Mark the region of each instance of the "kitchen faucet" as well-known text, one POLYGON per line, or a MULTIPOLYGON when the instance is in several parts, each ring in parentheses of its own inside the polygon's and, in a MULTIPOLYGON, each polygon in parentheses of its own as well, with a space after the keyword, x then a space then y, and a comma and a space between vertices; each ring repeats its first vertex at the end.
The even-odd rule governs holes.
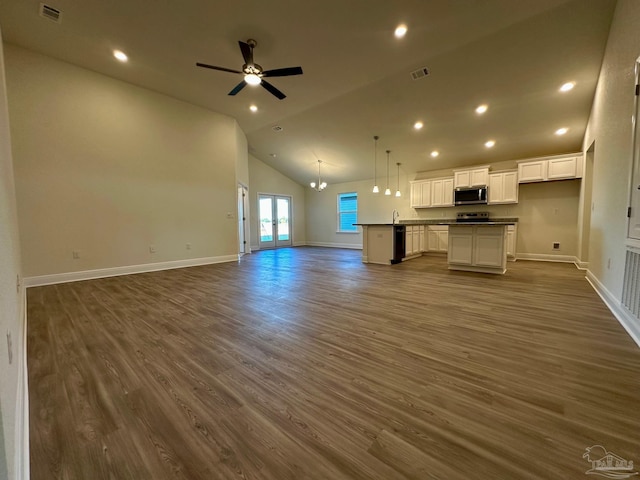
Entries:
POLYGON ((392 213, 392 224, 395 224, 398 217, 399 217, 399 213, 395 208, 392 213))

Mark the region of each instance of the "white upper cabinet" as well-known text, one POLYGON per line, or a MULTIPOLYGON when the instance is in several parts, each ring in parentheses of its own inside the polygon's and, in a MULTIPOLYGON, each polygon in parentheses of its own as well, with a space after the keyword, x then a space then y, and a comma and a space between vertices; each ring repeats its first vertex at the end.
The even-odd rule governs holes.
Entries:
POLYGON ((495 204, 518 203, 518 174, 516 170, 489 174, 488 193, 488 204, 495 204))
POLYGON ((447 206, 453 206, 453 177, 443 178, 415 181, 411 182, 411 208, 417 208, 442 207, 447 206))
POLYGON ((411 183, 411 208, 422 208, 431 206, 431 181, 417 181, 411 183))
POLYGON ((576 157, 567 157, 569 158, 551 159, 548 162, 547 178, 550 180, 555 179, 559 179, 576 178, 577 174, 577 167, 578 163, 576 157))
POLYGON ((518 173, 519 183, 532 182, 538 182, 545 181, 547 176, 547 169, 548 163, 544 160, 537 161, 534 161, 518 164, 518 173))
POLYGON ((559 157, 544 158, 520 162, 518 165, 518 183, 537 182, 568 179, 582 178, 583 170, 583 159, 581 155, 571 155, 559 157))
POLYGON ((485 186, 488 184, 489 166, 484 166, 482 167, 477 167, 470 169, 458 170, 454 170, 454 188, 460 188, 480 186, 485 186))
POLYGON ((453 206, 453 188, 454 178, 444 178, 442 179, 436 179, 432 180, 431 192, 432 196, 431 207, 453 206))

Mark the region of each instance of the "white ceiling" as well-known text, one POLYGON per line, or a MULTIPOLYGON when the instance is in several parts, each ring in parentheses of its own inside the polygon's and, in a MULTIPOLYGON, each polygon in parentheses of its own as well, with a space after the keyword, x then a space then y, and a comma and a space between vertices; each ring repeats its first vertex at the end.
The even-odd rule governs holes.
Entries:
POLYGON ((142 0, 46 0, 47 4, 63 11, 60 25, 38 16, 39 0, 0 0, 0 23, 5 41, 235 117, 248 137, 251 154, 304 185, 317 173, 317 159, 323 159, 323 178, 332 183, 373 178, 374 135, 378 135, 378 174, 386 172, 386 149, 391 149, 391 163, 401 162, 403 174, 542 155, 578 151, 581 146, 616 0, 269 0, 192 0, 151 2, 142 0), (234 74, 195 67, 196 61, 240 70, 243 62, 237 42, 256 38, 255 61, 267 69, 302 65, 304 75, 268 79, 288 96, 282 102, 260 87, 245 87, 235 98, 226 94, 242 79, 234 74), (405 23, 410 27, 405 39, 397 40, 392 33, 398 23, 405 23), (410 72, 425 65, 431 72, 427 78, 412 80, 410 72), (116 48, 129 54, 129 63, 116 62, 110 53, 116 48), (576 81, 576 89, 564 95, 557 90, 565 81, 576 81), (474 113, 475 106, 487 102, 490 110, 482 117, 474 113), (562 138, 552 134, 559 127, 571 128, 562 138), (411 127, 416 120, 424 121, 424 128, 417 132, 411 127), (483 143, 491 137, 497 145, 485 150, 483 143), (442 153, 436 160, 428 155, 435 148, 442 153), (256 114, 247 109, 252 102, 260 108, 256 114), (274 124, 284 128, 280 133, 273 132, 274 124))

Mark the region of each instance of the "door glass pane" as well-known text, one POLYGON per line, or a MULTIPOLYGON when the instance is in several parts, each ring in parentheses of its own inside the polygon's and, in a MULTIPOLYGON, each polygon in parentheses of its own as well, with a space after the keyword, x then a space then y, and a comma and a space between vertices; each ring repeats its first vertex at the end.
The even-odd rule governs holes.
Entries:
POLYGON ((289 240, 290 236, 289 208, 289 199, 283 198, 276 198, 277 214, 277 232, 279 241, 285 241, 289 240))
POLYGON ((261 197, 259 201, 260 229, 260 242, 269 242, 274 240, 273 235, 273 230, 272 226, 273 220, 273 214, 272 199, 267 197, 261 197))

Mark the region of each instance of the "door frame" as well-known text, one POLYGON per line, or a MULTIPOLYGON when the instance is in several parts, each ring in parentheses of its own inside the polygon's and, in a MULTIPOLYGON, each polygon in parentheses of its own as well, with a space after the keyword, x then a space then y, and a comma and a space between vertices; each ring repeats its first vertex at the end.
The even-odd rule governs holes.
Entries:
POLYGON ((237 200, 238 204, 238 238, 239 254, 242 255, 247 253, 251 253, 250 236, 250 224, 249 220, 250 216, 249 205, 249 196, 248 187, 239 181, 237 186, 238 196, 237 200))
POLYGON ((294 245, 293 238, 294 225, 293 216, 293 195, 262 192, 257 192, 257 218, 258 224, 257 229, 258 245, 258 249, 266 249, 290 247, 294 245), (263 247, 260 237, 260 226, 261 222, 260 217, 260 197, 270 197, 273 199, 272 210, 277 223, 277 198, 284 198, 288 199, 289 211, 289 240, 284 244, 278 244, 277 225, 274 225, 273 235, 274 233, 274 245, 272 246, 263 247))

